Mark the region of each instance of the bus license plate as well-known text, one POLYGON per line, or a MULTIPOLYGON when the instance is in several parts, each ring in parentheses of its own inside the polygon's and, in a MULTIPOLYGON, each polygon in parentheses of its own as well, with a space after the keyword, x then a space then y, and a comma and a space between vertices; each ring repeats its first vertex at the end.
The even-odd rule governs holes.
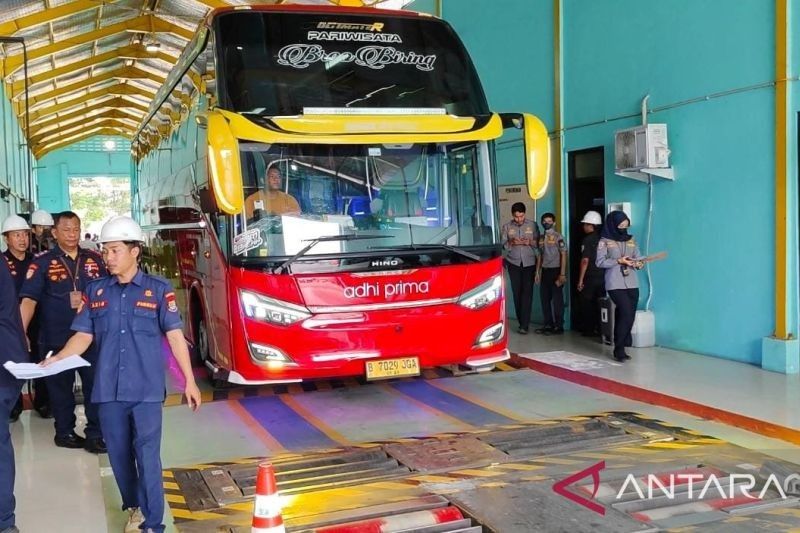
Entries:
POLYGON ((399 377, 416 376, 420 375, 419 361, 417 357, 402 358, 370 361, 366 362, 366 376, 367 380, 375 380, 399 377))

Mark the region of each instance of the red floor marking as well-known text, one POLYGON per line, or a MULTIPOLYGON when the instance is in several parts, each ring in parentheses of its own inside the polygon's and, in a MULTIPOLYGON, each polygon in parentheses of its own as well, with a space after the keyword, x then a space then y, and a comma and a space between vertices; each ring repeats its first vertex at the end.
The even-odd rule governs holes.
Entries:
POLYGON ((649 390, 633 385, 549 364, 512 354, 510 363, 517 367, 526 367, 541 373, 583 386, 629 399, 688 413, 701 418, 717 421, 742 429, 795 444, 800 444, 800 431, 791 428, 702 404, 681 398, 649 390))

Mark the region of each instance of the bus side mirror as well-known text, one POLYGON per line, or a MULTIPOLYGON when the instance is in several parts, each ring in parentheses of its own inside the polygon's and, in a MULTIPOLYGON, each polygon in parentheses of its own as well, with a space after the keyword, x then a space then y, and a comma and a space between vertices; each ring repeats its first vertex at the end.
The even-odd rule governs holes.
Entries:
POLYGON ((525 174, 528 193, 532 199, 537 200, 545 195, 549 182, 550 172, 550 145, 548 132, 544 124, 536 117, 530 114, 514 113, 502 113, 500 116, 504 129, 513 128, 522 130, 523 144, 525 163, 525 174))
POLYGON ((233 215, 242 212, 244 203, 240 153, 238 140, 233 134, 228 121, 223 114, 218 111, 210 111, 207 116, 208 164, 211 186, 215 199, 215 203, 222 212, 233 215))

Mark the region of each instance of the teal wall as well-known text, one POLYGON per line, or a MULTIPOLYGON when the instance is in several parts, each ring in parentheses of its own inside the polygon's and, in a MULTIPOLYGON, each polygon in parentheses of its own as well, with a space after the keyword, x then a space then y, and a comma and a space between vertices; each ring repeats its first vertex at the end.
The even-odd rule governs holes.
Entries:
MULTIPOLYGON (((594 0, 562 0, 564 162, 568 151, 600 146, 605 148, 606 201, 632 201, 634 232, 643 244, 647 231, 648 185, 613 174, 613 131, 640 124, 640 100, 649 93, 650 122, 668 123, 672 163, 678 178, 673 182, 659 180, 653 185, 654 202, 651 251, 669 250, 669 260, 652 265, 653 296, 651 309, 656 313, 657 341, 659 345, 759 364, 762 339, 772 334, 774 326, 775 216, 774 167, 774 65, 774 3, 761 0, 738 0, 733 10, 728 0, 594 0)), ((443 15, 458 31, 472 55, 494 111, 532 111, 554 130, 553 66, 553 1, 505 0, 496 16, 487 16, 487 11, 501 6, 487 0, 443 0, 443 15)), ((794 81, 789 134, 792 147, 789 172, 792 220, 797 220, 797 141, 798 84, 794 81)), ((521 182, 518 142, 504 143, 498 159, 500 183, 521 182)), ((791 294, 797 294, 798 252, 796 223, 790 234, 791 294)), ((555 177, 549 193, 537 206, 539 212, 553 209, 556 186, 566 187, 565 172, 555 177)), ((797 298, 790 298, 791 332, 798 335, 797 298)), ((643 286, 640 308, 644 306, 649 290, 644 274, 639 276, 643 286)), ((797 11, 791 14, 794 36, 800 27, 797 11)), ((573 224, 583 213, 564 213, 573 224)))
MULTIPOLYGON (((129 151, 116 151, 112 152, 98 151, 82 151, 73 145, 46 154, 37 162, 39 182, 38 191, 38 207, 52 213, 70 209, 69 192, 69 177, 130 177, 131 159, 129 151)), ((120 142, 128 143, 123 138, 120 142)))
MULTIPOLYGON (((20 125, 4 90, 5 86, 0 83, 0 186, 11 189, 11 194, 4 200, 0 200, 0 220, 5 219, 8 215, 22 211, 20 203, 22 199, 31 200, 28 196, 27 171, 28 162, 24 139, 20 125)), ((31 156, 31 165, 35 165, 35 161, 31 156)), ((33 183, 35 187, 35 170, 33 183)))

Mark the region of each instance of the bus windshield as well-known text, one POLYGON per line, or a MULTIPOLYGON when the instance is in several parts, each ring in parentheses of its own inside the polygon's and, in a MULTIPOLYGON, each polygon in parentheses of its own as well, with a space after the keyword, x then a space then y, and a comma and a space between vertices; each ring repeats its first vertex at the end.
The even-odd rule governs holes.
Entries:
POLYGON ((491 150, 487 141, 456 144, 353 145, 271 145, 256 143, 240 143, 244 194, 244 210, 234 217, 232 255, 241 258, 272 258, 293 256, 315 239, 324 239, 307 251, 307 255, 361 253, 420 248, 434 244, 460 248, 493 245, 498 243, 497 220, 493 190, 491 150))
POLYGON ((434 109, 440 112, 460 116, 476 116, 489 114, 487 103, 472 63, 459 39, 447 24, 435 18, 368 14, 249 12, 222 13, 216 20, 220 105, 230 110, 262 116, 297 116, 311 108, 375 108, 434 109))

